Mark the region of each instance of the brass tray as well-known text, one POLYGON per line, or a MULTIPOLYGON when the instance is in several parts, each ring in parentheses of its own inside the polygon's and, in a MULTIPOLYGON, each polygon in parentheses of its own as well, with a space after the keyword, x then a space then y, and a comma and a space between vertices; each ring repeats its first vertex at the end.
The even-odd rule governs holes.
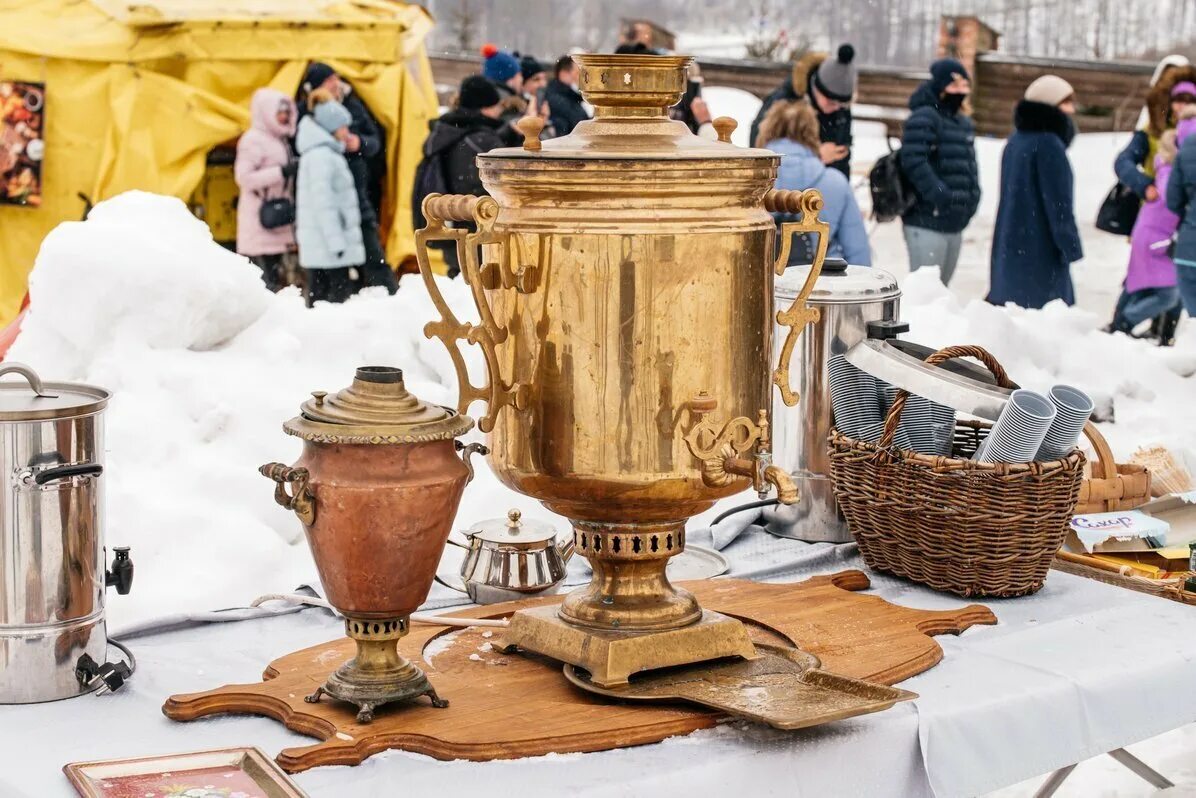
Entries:
POLYGON ((257 748, 233 748, 137 758, 68 764, 62 769, 80 795, 86 798, 122 798, 147 796, 230 796, 238 793, 265 798, 307 798, 306 793, 299 789, 274 761, 257 748))
POLYGON ((918 694, 897 688, 836 675, 819 669, 821 663, 815 656, 793 648, 756 644, 759 657, 754 660, 722 660, 643 673, 632 677, 628 685, 614 688, 602 688, 592 683, 585 671, 570 665, 564 665, 565 677, 576 686, 600 696, 632 701, 684 701, 786 730, 799 729, 888 709, 898 702, 916 698, 918 694))

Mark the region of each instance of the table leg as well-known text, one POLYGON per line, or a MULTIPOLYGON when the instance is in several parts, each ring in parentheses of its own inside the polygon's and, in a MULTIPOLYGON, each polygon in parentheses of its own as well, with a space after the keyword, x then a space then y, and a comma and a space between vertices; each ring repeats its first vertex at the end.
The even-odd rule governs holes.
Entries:
POLYGON ((1172 782, 1124 749, 1119 748, 1107 753, 1119 763, 1158 789, 1165 789, 1175 786, 1172 782))
POLYGON ((1059 788, 1077 766, 1078 763, 1062 768, 1052 773, 1034 795, 1034 798, 1051 798, 1059 788))

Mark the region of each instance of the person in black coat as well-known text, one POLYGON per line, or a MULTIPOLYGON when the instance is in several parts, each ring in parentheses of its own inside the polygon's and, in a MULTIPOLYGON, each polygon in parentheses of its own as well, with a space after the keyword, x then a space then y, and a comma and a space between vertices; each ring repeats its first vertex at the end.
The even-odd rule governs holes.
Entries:
POLYGON ((1074 111, 1074 94, 1071 85, 1057 76, 1045 75, 1032 82, 1014 111, 1015 132, 1009 137, 1002 156, 1000 197, 994 233, 991 263, 991 285, 987 300, 994 304, 1013 303, 1025 308, 1040 308, 1055 298, 1074 305, 1074 290, 1069 265, 1083 257, 1081 241, 1074 215, 1074 177, 1066 151, 1076 132, 1070 116, 1074 111))
POLYGON ((351 85, 342 78, 329 66, 321 62, 314 62, 308 67, 296 98, 300 108, 306 109, 306 97, 317 88, 323 88, 331 92, 351 114, 353 121, 349 127, 350 135, 345 144, 345 154, 358 191, 362 230, 367 260, 361 265, 359 279, 361 286, 383 285, 392 295, 398 289, 398 280, 386 259, 378 228, 386 170, 385 133, 362 99, 354 93, 351 85))
POLYGON ((556 136, 569 135, 577 124, 590 118, 584 109, 582 96, 574 87, 578 79, 578 70, 572 58, 566 55, 556 61, 553 78, 548 82, 545 92, 545 98, 549 106, 549 117, 556 136))
POLYGON ((911 271, 924 266, 938 266, 943 284, 949 283, 958 261, 963 231, 979 207, 980 189, 974 143, 974 124, 961 110, 971 88, 967 69, 955 59, 942 59, 930 65, 931 78, 916 89, 909 102, 911 113, 904 126, 902 144, 898 157, 901 170, 915 190, 915 203, 903 216, 903 230, 908 250, 911 271))
POLYGON ((758 139, 760 126, 771 105, 780 100, 792 102, 805 98, 812 105, 818 116, 821 146, 819 153, 822 162, 850 177, 850 149, 852 142, 852 115, 850 105, 854 98, 857 84, 857 71, 854 62, 855 50, 851 44, 842 44, 832 59, 825 53, 806 53, 794 64, 791 76, 766 98, 750 129, 750 146, 762 146, 758 139))
MULTIPOLYGON (((429 134, 423 145, 423 161, 417 169, 417 183, 413 203, 414 208, 421 207, 424 197, 420 196, 423 171, 430 168, 439 169, 439 178, 445 193, 485 196, 487 192, 481 180, 476 160, 477 155, 510 145, 504 133, 509 127, 503 119, 502 97, 492 82, 479 74, 463 79, 458 93, 457 105, 431 124, 429 134)), ((457 276, 460 266, 455 247, 440 246, 449 269, 449 276, 457 276)), ((472 223, 461 223, 457 226, 475 229, 472 223)))

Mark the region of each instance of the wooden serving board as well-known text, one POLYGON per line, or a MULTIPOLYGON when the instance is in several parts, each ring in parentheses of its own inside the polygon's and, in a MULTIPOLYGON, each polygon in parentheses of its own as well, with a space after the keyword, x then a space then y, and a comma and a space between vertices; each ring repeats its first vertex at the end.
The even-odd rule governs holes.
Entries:
MULTIPOLYGON (((162 710, 168 717, 183 722, 219 713, 245 713, 273 717, 293 730, 322 740, 314 745, 283 750, 276 760, 292 774, 320 765, 353 765, 380 751, 396 748, 444 759, 492 760, 568 752, 587 752, 650 743, 717 724, 722 715, 685 706, 614 703, 578 689, 565 679, 559 662, 521 654, 503 655, 488 645, 502 630, 415 625, 399 649, 423 667, 440 695, 452 703, 448 709, 434 709, 425 701, 381 708, 372 724, 357 724, 353 706, 329 700, 309 705, 302 700, 355 651, 347 637, 292 653, 269 664, 261 683, 225 686, 206 692, 169 697, 162 710)), ((930 635, 960 632, 975 624, 996 624, 996 618, 987 607, 972 605, 949 611, 916 610, 891 604, 878 597, 854 593, 871 585, 861 571, 847 571, 789 584, 762 584, 739 579, 682 583, 708 608, 746 620, 758 642, 796 646, 820 658, 824 671, 891 685, 928 669, 941 660, 943 651, 930 635)), ((502 617, 522 608, 560 602, 561 595, 460 611, 462 617, 502 617)))

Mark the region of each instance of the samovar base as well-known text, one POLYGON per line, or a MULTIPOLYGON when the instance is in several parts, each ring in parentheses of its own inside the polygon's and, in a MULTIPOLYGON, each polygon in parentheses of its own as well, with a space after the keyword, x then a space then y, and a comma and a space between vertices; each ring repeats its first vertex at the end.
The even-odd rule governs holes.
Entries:
POLYGON ((398 640, 407 633, 408 623, 407 618, 386 621, 364 620, 346 618, 347 635, 357 643, 357 654, 331 674, 326 682, 304 700, 316 704, 324 695, 358 706, 357 720, 361 723, 371 722, 378 707, 386 704, 410 701, 427 694, 435 708, 448 707, 448 701, 440 698, 422 670, 397 652, 398 640))
POLYGON ((512 616, 496 647, 506 651, 519 648, 580 667, 589 672, 593 683, 606 688, 626 684, 630 676, 638 672, 735 656, 753 660, 757 655, 744 624, 739 620, 704 609, 700 619, 690 625, 659 631, 620 631, 595 629, 571 624, 561 618, 555 605, 517 611, 512 616))

